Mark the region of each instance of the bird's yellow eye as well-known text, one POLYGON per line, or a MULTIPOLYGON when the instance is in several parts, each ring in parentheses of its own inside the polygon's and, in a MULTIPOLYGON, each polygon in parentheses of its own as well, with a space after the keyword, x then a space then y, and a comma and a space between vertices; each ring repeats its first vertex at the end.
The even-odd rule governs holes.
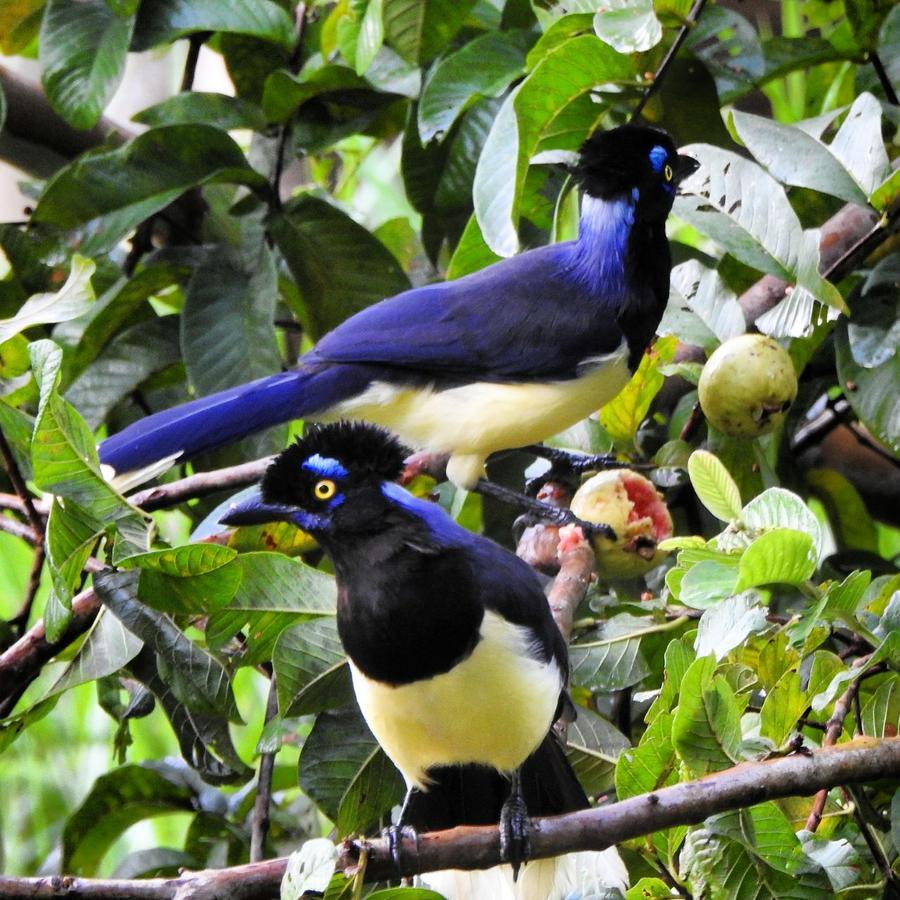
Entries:
POLYGON ((336 486, 334 482, 328 479, 324 479, 317 482, 314 487, 314 494, 317 499, 322 500, 329 500, 336 494, 336 486))
POLYGON ((673 170, 670 164, 666 164, 663 171, 664 176, 666 181, 671 181, 673 177, 673 170))

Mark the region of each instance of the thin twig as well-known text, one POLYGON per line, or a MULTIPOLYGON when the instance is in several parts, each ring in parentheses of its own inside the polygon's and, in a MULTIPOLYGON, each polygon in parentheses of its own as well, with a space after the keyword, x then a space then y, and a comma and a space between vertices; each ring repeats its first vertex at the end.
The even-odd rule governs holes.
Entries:
MULTIPOLYGON (((837 741, 843 730, 844 722, 852 707, 860 685, 861 679, 857 677, 853 679, 848 687, 835 704, 834 711, 826 726, 825 734, 822 741, 822 748, 833 746, 837 741)), ((827 799, 828 789, 822 789, 817 793, 811 810, 806 823, 806 829, 811 832, 815 832, 821 822, 822 816, 827 799)))
POLYGON ((669 67, 675 58, 690 30, 696 23, 705 5, 706 0, 695 0, 687 18, 654 75, 652 80, 632 114, 631 121, 635 121, 649 100, 659 87, 669 67))
POLYGON ((41 540, 36 546, 31 568, 26 588, 24 601, 17 614, 8 623, 13 629, 16 636, 20 636, 27 626, 32 610, 35 598, 39 589, 46 556, 45 543, 41 540))
POLYGON ((188 50, 180 88, 180 92, 192 91, 199 55, 203 45, 209 38, 213 32, 198 32, 190 35, 188 50))
POLYGON ((900 105, 900 99, 897 94, 891 83, 887 72, 877 52, 873 50, 869 52, 869 59, 878 77, 884 91, 886 97, 892 105, 900 105))
MULTIPOLYGON (((280 190, 281 181, 284 168, 287 145, 292 129, 290 120, 281 125, 279 130, 273 171, 271 179, 272 191, 272 201, 276 209, 281 209, 282 205, 280 190)), ((295 43, 287 67, 291 73, 296 73, 299 67, 302 56, 302 41, 306 22, 307 6, 306 2, 299 2, 295 11, 295 43)))
POLYGON ((7 516, 0 515, 0 530, 7 533, 20 538, 35 546, 42 542, 41 534, 37 532, 29 525, 7 516))
POLYGON ((36 511, 31 495, 22 476, 10 446, 1 429, 0 431, 0 453, 2 453, 5 468, 15 491, 22 501, 32 526, 37 533, 43 534, 44 526, 43 521, 36 511))
MULTIPOLYGON (((257 786, 257 792, 251 822, 251 839, 249 859, 251 863, 260 861, 265 858, 265 844, 270 822, 270 809, 274 768, 276 752, 263 752, 260 758, 257 786)), ((275 676, 271 675, 265 718, 266 726, 278 715, 278 702, 275 676)))

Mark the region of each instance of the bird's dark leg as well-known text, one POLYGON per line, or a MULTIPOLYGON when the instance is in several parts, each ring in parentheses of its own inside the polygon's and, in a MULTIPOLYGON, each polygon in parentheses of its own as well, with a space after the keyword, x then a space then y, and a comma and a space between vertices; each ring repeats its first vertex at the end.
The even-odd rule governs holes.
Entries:
POLYGON ((385 831, 388 842, 391 858, 394 863, 399 879, 403 878, 400 855, 400 847, 404 831, 412 832, 411 836, 415 837, 415 831, 403 825, 408 812, 413 793, 418 789, 411 785, 407 790, 399 813, 397 823, 389 826, 385 831))
POLYGON ((512 776, 510 793, 501 810, 499 826, 501 858, 512 866, 514 880, 517 879, 520 866, 527 861, 530 855, 530 839, 531 823, 522 792, 519 769, 512 776))
POLYGON ((536 519, 560 526, 572 524, 580 526, 586 536, 599 535, 616 541, 615 531, 608 525, 585 522, 577 517, 567 508, 553 506, 482 478, 476 484, 473 490, 480 494, 514 506, 533 515, 536 519))
POLYGON ((594 454, 587 454, 539 444, 535 444, 520 448, 524 451, 549 461, 552 465, 551 473, 580 475, 590 471, 621 468, 634 468, 636 464, 620 461, 614 455, 594 454))

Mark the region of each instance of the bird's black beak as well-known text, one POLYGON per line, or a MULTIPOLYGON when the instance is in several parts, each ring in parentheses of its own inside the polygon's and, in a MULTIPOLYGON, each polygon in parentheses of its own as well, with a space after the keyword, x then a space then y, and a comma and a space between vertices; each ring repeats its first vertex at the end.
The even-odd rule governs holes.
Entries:
POLYGON ((233 526, 244 526, 259 525, 277 521, 292 521, 294 511, 292 507, 279 504, 270 504, 263 501, 262 496, 258 493, 238 503, 233 504, 219 521, 222 525, 233 526))
POLYGON ((678 155, 676 159, 674 178, 675 183, 679 183, 692 174, 700 167, 700 163, 692 157, 685 155, 678 155))

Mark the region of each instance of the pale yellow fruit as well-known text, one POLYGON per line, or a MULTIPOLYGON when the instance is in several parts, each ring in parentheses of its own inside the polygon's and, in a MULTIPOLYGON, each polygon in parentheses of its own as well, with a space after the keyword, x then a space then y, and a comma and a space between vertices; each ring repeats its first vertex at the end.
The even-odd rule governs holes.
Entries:
POLYGON ((700 404, 706 418, 715 428, 732 437, 757 437, 767 433, 781 423, 787 410, 797 396, 798 382, 789 354, 772 338, 759 334, 746 334, 728 340, 715 350, 703 368, 698 387, 700 404))
POLYGON ((599 575, 612 578, 637 577, 660 563, 666 554, 657 548, 657 543, 673 535, 673 523, 665 502, 652 483, 643 475, 628 469, 602 471, 588 480, 578 489, 571 503, 572 512, 583 521, 610 525, 616 533, 615 542, 595 534, 593 541, 599 575))

